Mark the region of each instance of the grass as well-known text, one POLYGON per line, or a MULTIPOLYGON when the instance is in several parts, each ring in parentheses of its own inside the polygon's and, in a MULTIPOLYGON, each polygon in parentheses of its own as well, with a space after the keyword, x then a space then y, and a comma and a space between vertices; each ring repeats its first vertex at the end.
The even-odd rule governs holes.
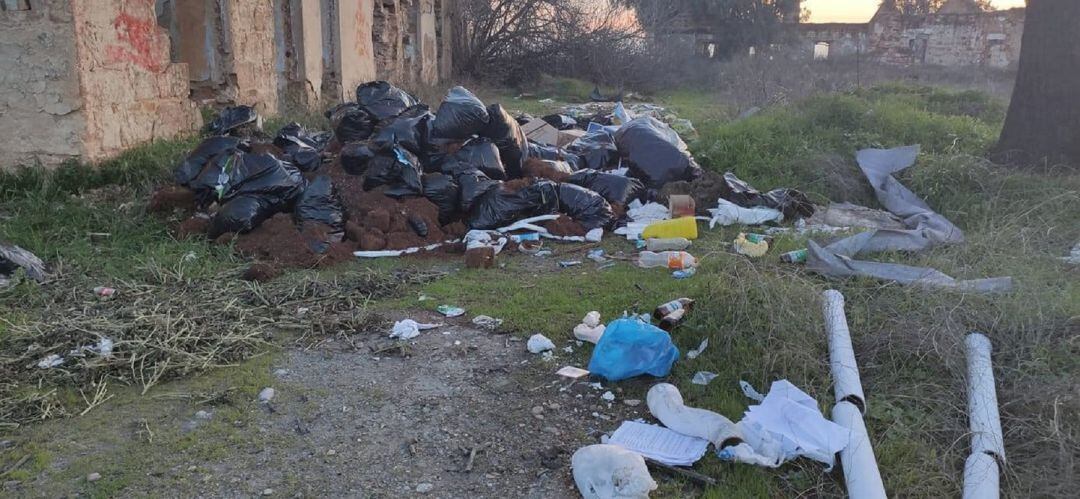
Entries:
MULTIPOLYGON (((626 264, 599 271, 591 264, 559 270, 553 261, 584 256, 560 245, 546 263, 530 257, 504 258, 505 269, 459 271, 455 261, 446 277, 402 282, 370 303, 373 310, 431 307, 447 303, 506 320, 504 327, 522 335, 541 332, 563 345, 584 313, 598 309, 607 320, 685 295, 698 301, 693 312, 672 337, 683 353, 707 337, 711 345, 699 359, 678 361, 669 380, 679 386, 688 402, 738 419, 749 403, 736 388, 743 379, 764 392, 773 380, 787 378, 816 398, 826 414, 833 405, 819 295, 830 286, 843 292, 869 408, 867 422, 886 486, 893 495, 934 497, 958 495, 968 444, 962 339, 971 329, 986 332, 994 343, 994 365, 1009 461, 1003 476, 1003 492, 1009 497, 1064 496, 1076 488, 1075 466, 1080 450, 1080 401, 1074 389, 1080 377, 1080 281, 1077 270, 1057 260, 1080 238, 1080 176, 1074 173, 1003 169, 982 159, 1000 129, 1004 105, 978 92, 893 84, 840 94, 821 95, 734 121, 735 110, 713 94, 679 89, 657 99, 694 123, 702 137, 690 146, 701 165, 717 172, 730 170, 760 189, 795 186, 819 200, 846 200, 876 206, 851 157, 856 149, 921 143, 924 151, 916 165, 899 179, 966 232, 966 244, 922 253, 880 255, 881 260, 933 266, 959 278, 1013 275, 1018 290, 1002 296, 977 296, 916 289, 862 279, 831 282, 775 260, 776 254, 806 245, 800 236, 779 237, 765 259, 750 260, 730 253, 727 245, 741 228, 706 230, 691 250, 704 264, 690 280, 673 280, 666 271, 638 269, 626 264), (687 382, 699 369, 720 375, 706 388, 687 382), (420 292, 437 300, 417 303, 420 292)), ((233 280, 241 262, 223 247, 172 240, 167 228, 177 221, 148 216, 143 209, 149 186, 161 181, 191 141, 181 140, 131 152, 97 170, 70 165, 51 176, 29 171, 0 178, 0 236, 36 252, 62 271, 62 286, 44 287, 25 282, 0 294, 3 317, 20 326, 52 323, 45 311, 68 300, 80 307, 93 306, 87 290, 100 283, 154 284, 195 293, 211 283, 233 280), (183 267, 184 278, 161 283, 162 269, 175 269, 191 251, 196 262, 183 267), (87 232, 111 232, 112 238, 91 242, 87 232)), ((337 328, 361 328, 371 317, 339 315, 369 297, 357 289, 394 277, 396 271, 426 272, 447 262, 405 261, 350 265, 329 271, 288 274, 275 289, 295 297, 330 296, 324 311, 337 328)), ((802 460, 774 470, 723 464, 710 454, 697 467, 721 481, 705 497, 843 496, 842 477, 802 460)), ((542 91, 515 101, 495 90, 480 95, 538 115, 553 109, 539 98, 577 101, 587 85, 553 81, 542 91)), ((31 425, 14 433, 32 439, 91 431, 105 410, 75 420, 69 433, 51 424, 31 425)), ((661 497, 699 494, 699 489, 680 481, 662 480, 661 497)), ((618 383, 627 398, 642 398, 654 379, 636 379, 618 383)), ((0 346, 25 345, 24 334, 0 321, 0 346)), ((136 472, 100 486, 100 495, 117 494, 140 476, 136 472)), ((603 245, 608 254, 633 254, 631 244, 611 237, 603 245)), ((77 414, 83 400, 69 390, 58 395, 77 414)), ((585 366, 590 348, 577 348, 567 363, 585 366)), ((286 312, 286 299, 261 310, 277 318, 286 312)), ((117 400, 147 400, 118 385, 117 400)), ((62 451, 49 446, 24 449, 45 456, 62 451)), ((179 384, 219 379, 220 370, 179 384)), ((224 448, 197 450, 212 458, 224 448)), ((23 467, 32 475, 44 465, 23 467)), ((75 466, 71 479, 86 470, 75 466)))

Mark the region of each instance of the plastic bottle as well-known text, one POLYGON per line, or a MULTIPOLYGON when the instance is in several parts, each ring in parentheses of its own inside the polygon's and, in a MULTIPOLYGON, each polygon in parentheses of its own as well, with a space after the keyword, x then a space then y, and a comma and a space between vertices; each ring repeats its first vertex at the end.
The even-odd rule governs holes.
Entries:
POLYGON ((695 217, 683 217, 675 219, 658 221, 645 227, 641 237, 644 239, 657 238, 684 238, 692 240, 698 238, 697 222, 695 217))
POLYGON ((691 241, 685 238, 678 237, 680 238, 655 238, 647 240, 645 248, 649 251, 665 251, 676 250, 674 251, 684 250, 691 245, 691 241))
POLYGON ((808 249, 800 249, 781 254, 780 258, 783 262, 792 263, 802 263, 806 262, 808 255, 808 249))
POLYGON ((639 254, 638 265, 643 268, 666 267, 672 270, 680 270, 697 266, 697 259, 685 251, 667 251, 661 252, 643 251, 639 254))
POLYGON ((677 325, 681 323, 687 312, 687 309, 678 309, 663 317, 660 321, 658 325, 659 328, 670 333, 677 325))
POLYGON ((663 304, 657 307, 653 312, 653 318, 660 320, 678 310, 692 310, 694 302, 695 300, 683 297, 663 304))

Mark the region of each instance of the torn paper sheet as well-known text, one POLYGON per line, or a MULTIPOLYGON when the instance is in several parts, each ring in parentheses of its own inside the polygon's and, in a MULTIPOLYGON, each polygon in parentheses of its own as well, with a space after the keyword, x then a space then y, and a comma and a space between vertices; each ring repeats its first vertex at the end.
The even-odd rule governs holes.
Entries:
POLYGON ((779 380, 774 382, 760 405, 750 406, 738 424, 745 442, 767 461, 781 463, 800 457, 807 457, 826 464, 831 468, 834 462, 835 454, 845 447, 848 441, 849 430, 825 418, 821 413, 814 399, 786 380, 779 380))
POLYGON ((565 377, 572 379, 578 379, 588 375, 590 371, 572 366, 564 366, 557 371, 556 374, 565 377))
POLYGON ((624 421, 618 429, 612 434, 607 443, 617 445, 642 455, 644 457, 672 466, 691 466, 703 457, 707 450, 709 442, 704 439, 684 435, 664 427, 632 421, 624 421))
POLYGON ((919 145, 889 149, 866 149, 858 152, 856 158, 862 171, 873 188, 880 203, 889 211, 904 221, 905 229, 878 229, 850 236, 823 247, 813 241, 808 242, 807 269, 831 277, 863 276, 899 282, 903 284, 952 289, 969 292, 1004 292, 1012 290, 1012 279, 1008 277, 959 281, 935 269, 869 261, 855 260, 855 256, 886 251, 920 251, 937 246, 962 243, 964 239, 962 232, 946 218, 935 212, 921 199, 895 179, 892 175, 913 165, 919 152, 919 145))

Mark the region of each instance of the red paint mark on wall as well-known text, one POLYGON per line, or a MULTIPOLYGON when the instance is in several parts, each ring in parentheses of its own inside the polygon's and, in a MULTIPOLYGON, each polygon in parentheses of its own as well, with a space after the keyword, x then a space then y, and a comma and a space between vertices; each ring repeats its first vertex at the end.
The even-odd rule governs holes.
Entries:
POLYGON ((106 47, 106 54, 110 62, 128 62, 153 72, 159 72, 164 69, 166 61, 160 59, 156 54, 162 54, 161 50, 155 50, 160 40, 157 36, 157 26, 154 19, 142 19, 126 13, 120 13, 115 19, 113 25, 117 33, 117 37, 121 44, 114 44, 106 47))

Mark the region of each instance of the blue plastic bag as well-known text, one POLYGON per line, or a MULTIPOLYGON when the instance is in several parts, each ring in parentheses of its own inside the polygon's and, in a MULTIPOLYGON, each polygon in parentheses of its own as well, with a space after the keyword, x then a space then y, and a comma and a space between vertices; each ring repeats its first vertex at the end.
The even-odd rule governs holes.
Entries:
POLYGON ((617 381, 645 374, 660 377, 668 376, 674 362, 679 358, 679 350, 673 343, 668 333, 636 317, 620 318, 609 323, 594 350, 588 368, 591 373, 612 381, 617 381))

